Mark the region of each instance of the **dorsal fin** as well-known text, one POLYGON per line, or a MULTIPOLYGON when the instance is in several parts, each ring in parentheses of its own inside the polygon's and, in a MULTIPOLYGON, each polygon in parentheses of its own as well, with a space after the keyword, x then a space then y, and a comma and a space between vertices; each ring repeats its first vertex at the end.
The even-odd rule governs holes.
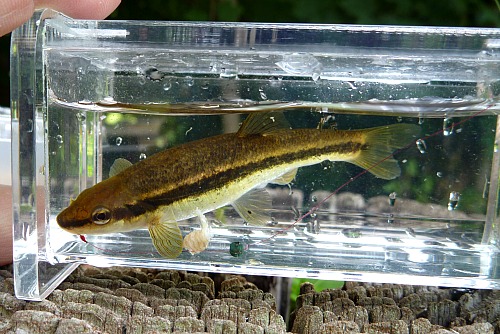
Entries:
POLYGON ((123 158, 119 158, 115 160, 110 169, 109 176, 109 177, 113 177, 114 176, 131 166, 132 166, 132 163, 129 161, 123 158))
POLYGON ((250 114, 244 121, 241 126, 237 134, 241 137, 249 135, 253 135, 257 134, 264 135, 267 133, 270 133, 276 130, 290 128, 289 124, 282 112, 270 111, 272 112, 259 112, 250 114))

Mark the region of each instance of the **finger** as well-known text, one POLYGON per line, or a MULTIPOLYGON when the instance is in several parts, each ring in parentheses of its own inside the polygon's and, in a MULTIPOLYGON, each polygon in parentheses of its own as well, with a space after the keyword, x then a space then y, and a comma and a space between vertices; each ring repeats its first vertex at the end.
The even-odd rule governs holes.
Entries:
POLYGON ((10 32, 28 20, 33 14, 34 8, 33 0, 0 0, 0 36, 4 35, 10 32))
POLYGON ((12 186, 0 185, 0 266, 7 264, 12 263, 12 253, 13 249, 12 242, 12 186))
POLYGON ((100 0, 74 0, 70 1, 66 0, 35 0, 35 8, 51 8, 61 12, 73 18, 84 19, 103 19, 113 12, 120 3, 120 0, 108 0, 104 1, 100 0))

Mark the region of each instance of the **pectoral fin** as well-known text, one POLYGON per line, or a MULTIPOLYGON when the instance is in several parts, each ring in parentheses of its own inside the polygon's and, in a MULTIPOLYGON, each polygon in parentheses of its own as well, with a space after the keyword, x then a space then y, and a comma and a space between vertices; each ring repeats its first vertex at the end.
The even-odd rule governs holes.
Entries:
POLYGON ((291 183, 295 177, 298 169, 293 169, 284 174, 269 183, 271 183, 281 185, 286 185, 291 183))
POLYGON ((109 177, 112 177, 126 169, 131 166, 132 166, 132 163, 131 162, 127 160, 122 158, 117 158, 119 159, 116 159, 110 168, 109 177))
POLYGON ((170 258, 172 259, 178 257, 182 251, 183 245, 183 241, 182 234, 178 226, 177 222, 173 221, 166 222, 159 222, 155 224, 151 224, 149 227, 149 232, 152 239, 153 244, 160 255, 166 258, 170 258))
POLYGON ((265 189, 261 188, 255 188, 250 191, 241 197, 236 201, 232 205, 241 217, 247 222, 252 225, 263 225, 267 224, 270 220, 270 215, 272 202, 269 193, 265 189))

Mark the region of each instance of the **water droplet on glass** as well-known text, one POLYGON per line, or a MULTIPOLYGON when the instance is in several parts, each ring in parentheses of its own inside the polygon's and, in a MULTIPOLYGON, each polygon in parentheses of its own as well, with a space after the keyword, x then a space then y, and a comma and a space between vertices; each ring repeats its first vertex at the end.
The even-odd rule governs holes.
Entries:
POLYGON ((443 173, 439 171, 436 173, 436 176, 440 178, 443 177, 443 173))
POLYGON ((389 202, 390 206, 394 206, 396 201, 397 195, 397 193, 395 192, 393 192, 389 194, 389 202))
POLYGON ((147 158, 146 154, 145 153, 141 153, 139 157, 140 160, 143 160, 147 158))
POLYGON ((267 96, 263 89, 261 88, 259 88, 259 90, 260 96, 262 100, 267 100, 267 96))
POLYGON ((406 228, 405 231, 406 234, 411 237, 415 238, 416 236, 416 232, 411 228, 406 228))
POLYGON ((446 136, 453 134, 454 128, 454 126, 453 119, 449 118, 444 118, 443 123, 443 135, 446 136))
POLYGON ((163 79, 164 75, 164 73, 160 71, 155 68, 150 68, 145 71, 146 78, 152 81, 160 81, 163 79))
POLYGON ((393 224, 394 222, 394 214, 389 214, 387 222, 389 224, 393 224))
POLYGON ((318 201, 318 200, 317 196, 313 195, 311 199, 313 201, 311 202, 315 202, 314 203, 318 201))
POLYGON ((113 97, 109 96, 105 97, 99 102, 102 104, 111 105, 116 104, 116 102, 113 97))
POLYGON ((322 71, 322 65, 315 57, 310 54, 306 53, 294 53, 283 56, 283 60, 275 64, 288 74, 297 75, 310 75, 315 81, 319 79, 322 71))
POLYGON ((115 141, 116 145, 119 146, 121 145, 123 141, 122 137, 117 137, 115 141))
POLYGON ((425 141, 422 139, 418 139, 416 142, 417 147, 421 154, 425 154, 426 153, 427 147, 425 141))
POLYGON ((346 228, 342 230, 342 234, 346 237, 349 238, 360 238, 362 234, 360 230, 359 229, 351 228, 346 228))
POLYGON ((58 135, 55 137, 57 142, 60 144, 64 143, 63 142, 63 138, 62 135, 58 135))
POLYGON ((33 131, 33 121, 32 119, 28 119, 27 122, 27 126, 26 128, 28 133, 34 132, 33 131))
POLYGON ((86 117, 84 113, 77 113, 76 116, 78 121, 83 122, 86 120, 86 117))
POLYGON ((170 90, 172 86, 172 85, 170 81, 166 82, 163 85, 163 90, 166 91, 170 90))
POLYGON ((459 193, 455 191, 451 191, 449 195, 448 210, 450 211, 455 210, 458 204, 460 197, 460 193, 459 193))
POLYGON ((221 68, 220 75, 219 73, 220 78, 224 78, 228 79, 237 78, 237 72, 234 70, 223 68, 221 68))
POLYGON ((185 82, 188 87, 192 87, 194 84, 194 79, 190 76, 186 76, 185 78, 185 82))

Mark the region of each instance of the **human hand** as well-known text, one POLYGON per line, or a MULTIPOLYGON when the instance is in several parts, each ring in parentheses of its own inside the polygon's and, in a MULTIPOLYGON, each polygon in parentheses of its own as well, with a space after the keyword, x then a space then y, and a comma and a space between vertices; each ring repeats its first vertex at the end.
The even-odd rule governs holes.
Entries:
POLYGON ((103 19, 110 14, 119 4, 121 0, 0 0, 0 36, 7 34, 28 20, 33 14, 35 9, 42 8, 50 8, 61 12, 73 18, 88 19, 103 19))
MULTIPOLYGON (((36 8, 50 8, 62 12, 71 17, 85 19, 103 19, 111 13, 119 4, 121 0, 0 0, 0 36, 9 33, 29 19, 36 8)), ((0 266, 7 264, 12 262, 12 186, 0 185, 0 266)))

